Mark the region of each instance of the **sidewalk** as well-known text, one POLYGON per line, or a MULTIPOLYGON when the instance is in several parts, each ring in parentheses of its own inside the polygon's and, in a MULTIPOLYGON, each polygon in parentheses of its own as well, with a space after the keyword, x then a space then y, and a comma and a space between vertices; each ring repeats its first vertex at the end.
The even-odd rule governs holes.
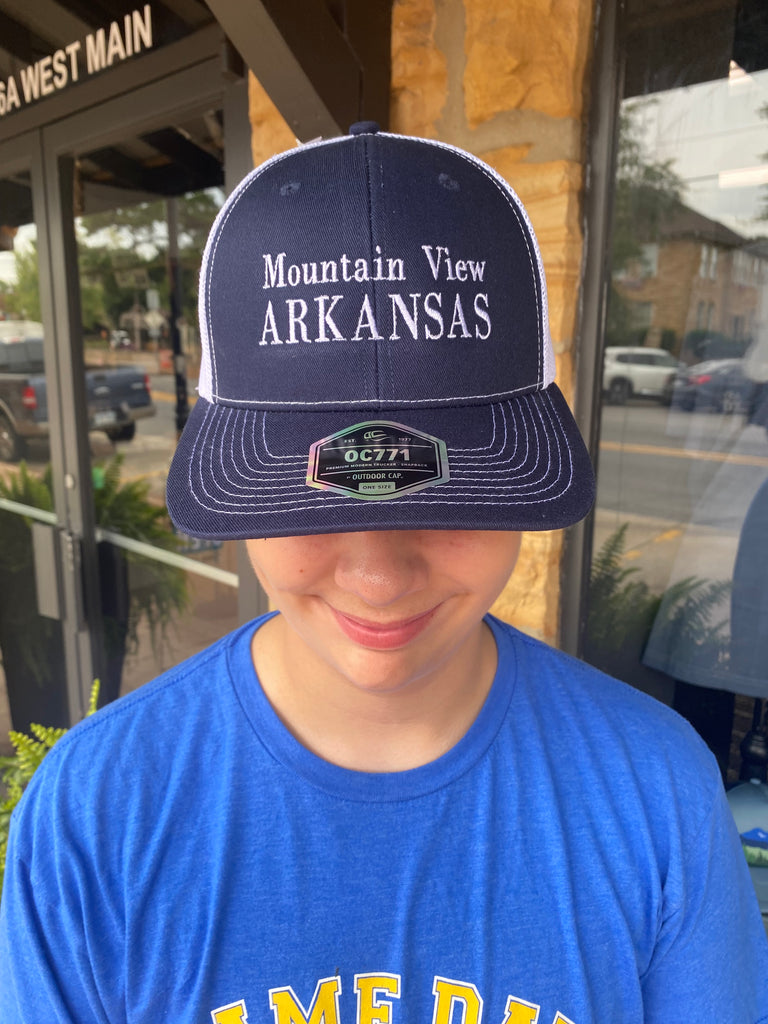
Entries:
POLYGON ((623 560, 626 567, 638 569, 637 576, 645 581, 652 591, 663 592, 672 578, 675 561, 684 541, 687 553, 697 551, 701 556, 692 561, 688 558, 684 575, 697 575, 707 579, 731 579, 739 534, 730 530, 655 517, 628 514, 597 508, 595 515, 593 558, 612 534, 626 523, 627 529, 623 560))

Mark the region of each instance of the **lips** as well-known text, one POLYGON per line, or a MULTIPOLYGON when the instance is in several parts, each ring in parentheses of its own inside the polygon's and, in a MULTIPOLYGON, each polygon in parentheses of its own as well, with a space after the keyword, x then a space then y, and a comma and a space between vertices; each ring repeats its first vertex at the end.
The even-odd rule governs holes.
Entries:
POLYGON ((420 634, 427 626, 438 609, 435 607, 426 612, 410 618, 388 623, 378 623, 347 615, 335 609, 331 609, 340 627, 347 637, 364 647, 380 650, 393 650, 404 646, 420 634))

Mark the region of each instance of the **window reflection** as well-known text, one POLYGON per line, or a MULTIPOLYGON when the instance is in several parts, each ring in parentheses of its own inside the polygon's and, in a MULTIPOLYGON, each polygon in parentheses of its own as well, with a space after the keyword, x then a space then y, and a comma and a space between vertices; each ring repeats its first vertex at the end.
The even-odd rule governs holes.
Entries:
MULTIPOLYGON (((202 542, 178 535, 168 519, 165 504, 165 477, 187 409, 194 401, 200 362, 200 343, 196 312, 198 272, 205 238, 225 195, 219 186, 147 202, 125 205, 116 185, 109 193, 102 182, 96 187, 83 180, 84 212, 75 222, 79 249, 84 354, 87 365, 100 368, 105 384, 132 374, 145 384, 151 401, 132 411, 129 423, 101 423, 101 430, 91 434, 95 519, 102 538, 98 550, 104 632, 104 666, 101 697, 102 704, 139 686, 221 636, 237 623, 237 588, 205 574, 235 575, 237 568, 234 543, 202 542), (115 543, 115 536, 195 559, 201 574, 157 560, 157 553, 137 552, 115 543)), ((82 180, 96 160, 92 153, 80 158, 82 180)))
POLYGON ((597 503, 585 657, 678 708, 691 719, 716 753, 729 783, 752 772, 765 779, 765 765, 747 764, 740 745, 752 727, 760 727, 768 694, 768 71, 746 73, 732 63, 729 77, 623 101, 616 177, 611 291, 607 313, 597 503))
POLYGON ((0 283, 0 495, 0 755, 11 753, 8 729, 27 731, 33 721, 55 726, 67 725, 68 717, 64 671, 64 645, 61 623, 42 610, 36 575, 35 530, 51 530, 55 522, 51 477, 46 467, 49 431, 46 374, 40 317, 37 229, 33 216, 29 173, 0 179, 0 283))

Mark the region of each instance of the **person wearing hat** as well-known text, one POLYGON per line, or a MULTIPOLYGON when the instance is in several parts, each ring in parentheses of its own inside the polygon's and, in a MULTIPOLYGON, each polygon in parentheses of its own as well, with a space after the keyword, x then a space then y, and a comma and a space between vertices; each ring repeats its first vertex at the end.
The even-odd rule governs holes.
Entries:
POLYGON ((0 929, 0 1021, 25 1022, 357 1024, 637 1024, 693 1020, 745 1024, 768 1020, 768 945, 716 764, 692 729, 665 706, 487 615, 514 568, 522 531, 564 528, 588 514, 595 494, 588 454, 555 381, 543 269, 531 225, 518 197, 490 167, 451 145, 387 134, 364 122, 346 137, 301 146, 256 168, 229 197, 212 228, 199 281, 203 360, 198 397, 168 476, 167 508, 180 530, 202 538, 242 538, 275 610, 79 725, 56 745, 28 788, 13 821, 0 929))

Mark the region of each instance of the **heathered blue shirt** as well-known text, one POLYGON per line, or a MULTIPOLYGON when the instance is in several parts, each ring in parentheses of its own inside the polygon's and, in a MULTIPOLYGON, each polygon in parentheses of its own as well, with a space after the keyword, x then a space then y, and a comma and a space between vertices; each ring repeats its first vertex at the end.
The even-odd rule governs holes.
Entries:
POLYGON ((481 1024, 755 1024, 768 1020, 768 947, 743 855, 714 760, 688 724, 652 699, 489 618, 499 650, 499 668, 485 705, 465 736, 447 754, 422 767, 398 773, 360 773, 329 764, 304 749, 282 725, 259 686, 250 655, 253 622, 69 732, 46 758, 14 815, 0 919, 0 1021, 4 1024, 481 1024))

